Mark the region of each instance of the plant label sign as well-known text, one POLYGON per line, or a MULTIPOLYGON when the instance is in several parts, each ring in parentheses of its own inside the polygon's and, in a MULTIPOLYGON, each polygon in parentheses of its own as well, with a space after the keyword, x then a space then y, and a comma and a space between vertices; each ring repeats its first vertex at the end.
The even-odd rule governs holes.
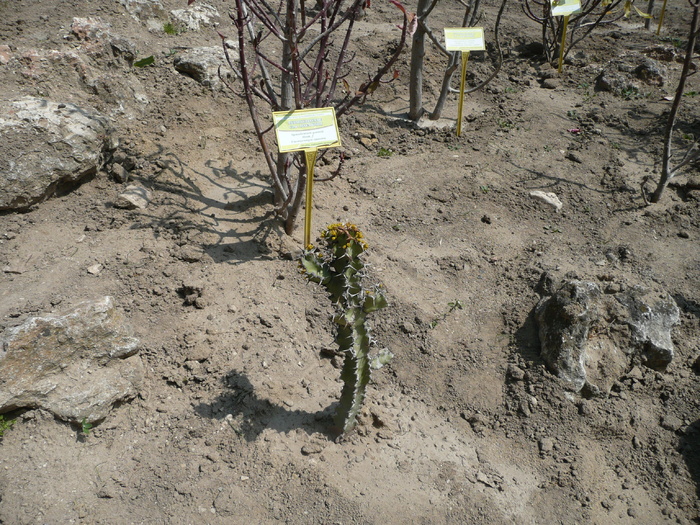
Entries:
POLYGON ((581 10, 580 0, 551 0, 551 16, 564 16, 562 31, 562 36, 560 48, 560 53, 558 67, 558 73, 562 72, 565 49, 567 30, 570 15, 577 13, 581 10))
POLYGON ((551 0, 551 12, 552 16, 568 16, 572 14, 576 13, 581 10, 581 5, 580 0, 551 0))
POLYGON ((283 153, 289 152, 341 146, 336 116, 333 107, 275 112, 272 113, 279 151, 283 153))
POLYGON ((306 194, 304 240, 304 249, 310 247, 314 170, 318 149, 324 148, 337 147, 341 145, 335 111, 333 107, 285 111, 272 113, 276 136, 280 153, 284 153, 296 151, 304 151, 307 176, 306 181, 306 194))
POLYGON ((460 28, 444 28, 445 40, 445 46, 448 51, 454 51, 461 52, 461 70, 456 135, 461 137, 463 107, 463 103, 465 88, 467 64, 469 55, 471 51, 481 51, 485 50, 484 31, 482 27, 460 28))
POLYGON ((460 51, 464 52, 477 51, 481 51, 485 50, 484 30, 482 27, 463 28, 444 28, 445 38, 445 46, 448 51, 460 51))

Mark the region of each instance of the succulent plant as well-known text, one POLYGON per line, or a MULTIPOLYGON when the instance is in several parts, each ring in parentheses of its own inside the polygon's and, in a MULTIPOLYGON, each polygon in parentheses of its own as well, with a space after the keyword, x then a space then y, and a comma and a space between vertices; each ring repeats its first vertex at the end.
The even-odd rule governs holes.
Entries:
POLYGON ((390 359, 391 355, 387 350, 372 359, 369 354, 372 343, 367 315, 388 305, 379 285, 367 285, 367 275, 362 255, 368 247, 361 232, 354 224, 339 223, 328 226, 321 234, 321 243, 319 247, 308 246, 301 259, 302 270, 310 281, 319 283, 326 288, 337 311, 333 318, 338 328, 335 340, 344 356, 341 378, 344 383, 334 422, 343 435, 355 427, 356 419, 364 400, 371 368, 379 368, 390 359))

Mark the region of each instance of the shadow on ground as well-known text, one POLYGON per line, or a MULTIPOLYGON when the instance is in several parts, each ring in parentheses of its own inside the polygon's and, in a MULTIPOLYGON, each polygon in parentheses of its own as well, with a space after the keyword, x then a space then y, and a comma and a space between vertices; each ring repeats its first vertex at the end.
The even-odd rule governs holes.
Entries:
POLYGON ((332 432, 332 416, 338 403, 334 403, 319 412, 310 412, 302 410, 293 410, 275 404, 257 395, 255 388, 244 374, 233 369, 223 378, 224 392, 211 403, 200 403, 194 407, 195 412, 202 417, 227 420, 236 433, 248 441, 254 441, 267 427, 281 433, 287 433, 296 429, 301 429, 310 435, 315 434, 322 434, 332 439, 336 436, 332 432))
POLYGON ((680 451, 685 461, 689 471, 696 485, 696 494, 700 499, 700 418, 686 428, 681 439, 680 451))
POLYGON ((161 171, 149 177, 135 177, 134 181, 160 193, 161 197, 157 210, 149 208, 140 212, 140 221, 133 228, 151 227, 154 232, 174 236, 180 245, 188 243, 197 245, 217 263, 241 263, 265 257, 265 242, 267 237, 274 232, 275 225, 271 189, 262 173, 240 172, 231 165, 217 166, 212 160, 205 163, 207 170, 199 170, 183 161, 176 153, 165 151, 160 145, 158 150, 146 156, 148 161, 161 167, 161 171), (215 242, 199 243, 191 239, 198 234, 206 234, 217 237, 215 242), (204 185, 208 186, 205 192, 204 185))

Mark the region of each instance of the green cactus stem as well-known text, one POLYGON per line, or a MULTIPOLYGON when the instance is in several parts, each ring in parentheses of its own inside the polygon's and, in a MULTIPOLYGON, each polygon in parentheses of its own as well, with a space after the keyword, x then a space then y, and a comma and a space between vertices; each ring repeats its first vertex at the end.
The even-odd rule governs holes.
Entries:
POLYGON ((387 351, 378 359, 369 357, 371 342, 370 329, 366 319, 368 314, 388 305, 378 286, 365 286, 366 274, 362 255, 368 247, 356 225, 339 223, 328 226, 321 234, 321 247, 308 246, 301 259, 302 270, 309 280, 322 284, 326 288, 337 311, 334 320, 337 326, 336 342, 345 356, 341 376, 344 383, 335 417, 336 425, 344 435, 355 427, 356 419, 364 400, 372 362, 386 362, 390 355, 387 351))

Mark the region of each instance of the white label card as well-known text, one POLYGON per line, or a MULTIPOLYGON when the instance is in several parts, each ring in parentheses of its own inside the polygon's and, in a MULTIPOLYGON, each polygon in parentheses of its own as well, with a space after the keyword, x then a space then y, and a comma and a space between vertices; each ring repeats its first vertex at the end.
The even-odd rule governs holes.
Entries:
POLYGON ((551 0, 551 12, 552 16, 567 16, 573 14, 581 10, 581 5, 580 0, 551 0))
POLYGON ((461 51, 465 52, 472 51, 480 51, 485 50, 484 31, 483 27, 474 27, 470 28, 444 28, 445 38, 445 46, 448 51, 461 51))
POLYGON ((336 117, 334 108, 319 108, 276 112, 272 112, 279 151, 283 153, 285 152, 334 147, 341 145, 336 117))

